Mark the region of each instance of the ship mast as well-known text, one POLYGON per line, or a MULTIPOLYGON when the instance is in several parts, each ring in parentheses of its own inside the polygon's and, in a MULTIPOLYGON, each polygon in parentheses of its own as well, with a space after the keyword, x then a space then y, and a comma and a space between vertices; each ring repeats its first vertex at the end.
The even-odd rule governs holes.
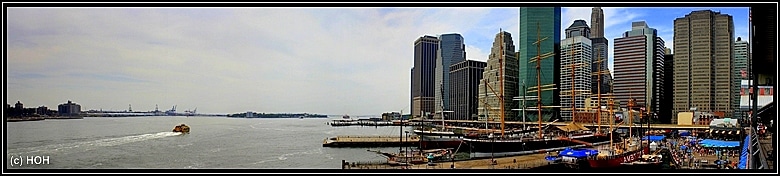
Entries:
MULTIPOLYGON (((549 38, 547 37, 541 38, 540 33, 540 25, 537 21, 537 40, 533 44, 537 46, 537 54, 534 58, 530 59, 529 63, 536 62, 536 74, 537 84, 536 88, 537 98, 536 97, 537 103, 537 107, 536 111, 538 111, 538 115, 539 137, 540 139, 543 138, 542 127, 542 109, 541 94, 542 88, 540 76, 541 74, 541 60, 550 56, 554 56, 554 52, 550 52, 541 54, 541 42, 549 38)), ((554 88, 555 84, 549 84, 544 87, 553 86, 549 88, 545 88, 545 90, 552 90, 557 88, 554 88)), ((559 106, 550 106, 546 108, 555 107, 561 107, 559 106)), ((531 91, 526 91, 529 92, 531 91)))
POLYGON ((636 102, 635 101, 632 97, 631 94, 631 90, 629 93, 629 97, 630 97, 627 103, 628 109, 628 113, 629 119, 628 117, 629 129, 629 138, 633 138, 632 133, 632 129, 633 123, 631 123, 631 121, 633 118, 632 113, 633 109, 632 109, 635 105, 636 102))
POLYGON ((613 108, 614 102, 611 96, 608 100, 608 108, 611 116, 609 122, 610 126, 609 130, 610 136, 610 147, 614 147, 613 140, 614 142, 613 135, 613 125, 612 127, 614 120, 614 113, 613 108))
POLYGON ((596 76, 597 74, 597 93, 596 91, 597 97, 597 106, 598 104, 597 111, 597 133, 600 133, 601 131, 601 123, 600 125, 601 120, 600 116, 601 112, 601 95, 600 91, 601 79, 601 61, 602 63, 600 52, 600 48, 597 48, 597 62, 598 66, 596 76))
MULTIPOLYGON (((575 103, 576 102, 575 99, 576 95, 575 88, 575 73, 574 75, 575 69, 575 64, 573 63, 571 65, 571 103, 572 121, 575 122, 576 122, 575 115, 575 108, 576 110, 575 103)), ((574 62, 574 50, 573 41, 572 44, 570 46, 570 57, 572 61, 573 62, 574 62)))
POLYGON ((540 60, 541 62, 540 54, 541 50, 540 48, 542 39, 540 39, 540 27, 538 21, 537 24, 537 40, 535 44, 537 45, 536 72, 537 72, 536 76, 537 80, 537 103, 538 119, 539 131, 538 136, 539 134, 539 139, 543 139, 542 126, 542 118, 541 95, 541 91, 540 70, 540 60))

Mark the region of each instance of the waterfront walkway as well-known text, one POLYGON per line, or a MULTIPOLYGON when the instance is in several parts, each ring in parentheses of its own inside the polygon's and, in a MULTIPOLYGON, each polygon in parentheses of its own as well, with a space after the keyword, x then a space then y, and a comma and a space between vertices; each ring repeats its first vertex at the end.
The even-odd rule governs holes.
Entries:
POLYGON ((466 160, 450 162, 443 161, 441 162, 436 162, 431 165, 429 164, 420 164, 408 166, 391 166, 384 163, 367 163, 355 162, 354 166, 351 162, 348 162, 344 169, 530 169, 550 165, 548 161, 545 159, 546 153, 541 153, 539 154, 533 154, 517 156, 494 158, 495 162, 491 164, 492 159, 488 158, 486 159, 466 160))
POLYGON ((385 147, 408 146, 415 146, 419 144, 420 139, 416 136, 408 136, 405 138, 401 138, 394 136, 338 136, 334 137, 327 138, 323 140, 323 147, 385 147))

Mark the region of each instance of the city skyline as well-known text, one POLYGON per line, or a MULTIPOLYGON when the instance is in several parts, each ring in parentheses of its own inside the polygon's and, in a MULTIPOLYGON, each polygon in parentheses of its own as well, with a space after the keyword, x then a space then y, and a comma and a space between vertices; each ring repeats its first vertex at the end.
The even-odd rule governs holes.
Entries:
MULTIPOLYGON (((7 12, 7 105, 20 101, 30 107, 44 106, 51 107, 70 100, 81 105, 82 109, 125 110, 131 103, 134 111, 152 111, 157 104, 162 112, 177 104, 178 110, 195 109, 203 113, 231 113, 251 111, 275 113, 296 112, 367 115, 393 111, 411 112, 409 105, 410 69, 413 65, 413 41, 421 36, 457 33, 463 36, 468 60, 486 61, 494 35, 501 29, 512 34, 514 43, 518 46, 518 8, 210 8, 9 8, 7 12)), ((656 29, 668 45, 672 43, 673 20, 694 10, 709 9, 733 16, 736 36, 748 41, 747 24, 748 8, 620 8, 602 7, 604 11, 604 36, 612 42, 635 21, 645 21, 656 29)), ((577 18, 590 22, 591 7, 573 8, 563 7, 561 23, 562 31, 577 18)), ((613 42, 609 43, 609 68, 613 71, 612 62, 613 42)))

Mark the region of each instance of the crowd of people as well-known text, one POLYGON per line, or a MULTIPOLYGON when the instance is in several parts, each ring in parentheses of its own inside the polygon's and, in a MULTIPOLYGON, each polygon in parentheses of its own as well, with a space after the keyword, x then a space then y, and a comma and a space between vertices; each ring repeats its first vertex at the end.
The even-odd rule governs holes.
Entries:
POLYGON ((700 139, 693 137, 682 137, 680 138, 674 138, 665 140, 664 144, 670 148, 675 165, 695 169, 709 168, 728 169, 736 169, 739 162, 739 157, 741 152, 740 148, 717 148, 705 147, 699 144, 700 139))

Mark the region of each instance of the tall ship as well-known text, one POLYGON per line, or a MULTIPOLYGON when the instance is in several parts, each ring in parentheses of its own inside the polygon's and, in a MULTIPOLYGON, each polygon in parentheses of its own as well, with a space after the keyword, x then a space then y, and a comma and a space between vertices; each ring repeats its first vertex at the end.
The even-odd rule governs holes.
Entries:
POLYGON ((414 133, 420 137, 420 149, 435 149, 454 148, 458 148, 463 146, 463 140, 465 136, 464 134, 455 133, 455 132, 451 130, 443 131, 424 130, 418 129, 414 129, 414 133))
MULTIPOLYGON (((554 162, 560 162, 572 168, 587 169, 613 168, 622 166, 639 164, 640 165, 644 163, 658 164, 661 161, 641 162, 643 158, 648 156, 649 150, 649 145, 647 140, 642 140, 631 135, 631 129, 629 129, 629 137, 625 140, 610 140, 610 145, 603 147, 599 147, 596 149, 589 148, 583 149, 572 149, 568 148, 561 152, 556 156, 548 156, 547 159, 554 162)), ((634 99, 629 99, 628 105, 630 110, 635 103, 634 99)), ((633 118, 629 114, 628 122, 630 125, 633 118)), ((612 107, 613 103, 612 99, 609 99, 609 107, 612 107)), ((613 131, 612 123, 610 123, 610 131, 613 131)), ((610 139, 615 139, 612 133, 610 135, 610 139)), ((614 116, 614 112, 610 109, 610 114, 614 116)), ((658 155, 657 154, 655 154, 649 156, 658 155)), ((622 121, 618 126, 623 123, 622 121)))
MULTIPOLYGON (((505 129, 504 98, 499 98, 499 101, 501 109, 500 113, 501 127, 500 134, 490 133, 486 135, 480 135, 473 137, 464 138, 470 149, 470 154, 471 158, 480 158, 495 157, 519 155, 544 152, 545 151, 562 150, 568 147, 572 147, 589 146, 598 143, 603 143, 610 140, 604 136, 585 130, 572 130, 567 136, 556 136, 551 133, 547 134, 545 129, 542 125, 542 113, 541 92, 544 91, 542 87, 548 91, 555 85, 546 85, 542 86, 539 76, 541 73, 540 68, 541 60, 554 55, 552 52, 543 54, 539 54, 541 50, 541 42, 547 38, 539 39, 539 32, 537 29, 537 41, 533 44, 537 45, 537 56, 531 59, 530 62, 536 62, 537 81, 536 94, 537 108, 530 110, 523 107, 523 111, 538 111, 538 126, 536 130, 531 130, 527 129, 514 133, 507 134, 505 129), (574 132, 576 131, 586 131, 584 132, 574 132)), ((503 45, 499 45, 500 56, 498 60, 499 65, 498 82, 501 84, 499 92, 492 91, 497 97, 504 97, 503 77, 504 61, 504 52, 503 45)), ((499 41, 503 41, 503 31, 501 33, 499 41)), ((543 108, 555 108, 552 106, 546 106, 543 108)), ((484 104, 489 105, 487 102, 481 102, 484 104)), ((487 81, 483 78, 487 86, 487 81)))
MULTIPOLYGON (((441 107, 443 111, 439 111, 441 119, 442 120, 440 130, 431 127, 427 128, 424 126, 413 130, 414 133, 420 137, 420 149, 436 149, 455 148, 459 148, 464 144, 463 138, 466 136, 459 130, 457 134, 455 129, 448 129, 445 123, 445 117, 444 112, 453 112, 451 111, 444 111, 443 103, 444 105, 443 98, 441 107)), ((442 96, 444 96, 442 92, 442 96)))

